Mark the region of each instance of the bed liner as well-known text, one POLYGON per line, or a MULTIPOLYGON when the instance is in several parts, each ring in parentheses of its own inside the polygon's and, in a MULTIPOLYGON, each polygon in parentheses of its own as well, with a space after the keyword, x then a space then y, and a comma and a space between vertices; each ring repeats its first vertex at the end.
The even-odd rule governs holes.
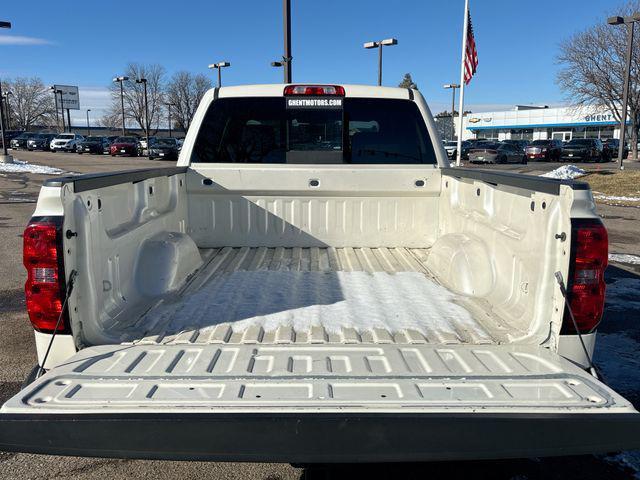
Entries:
POLYGON ((438 283, 429 273, 425 265, 429 249, 391 248, 236 248, 226 247, 202 251, 205 264, 180 291, 161 300, 133 325, 122 332, 123 343, 161 344, 182 343, 206 344, 215 343, 393 343, 486 344, 506 342, 513 329, 501 325, 472 304, 469 299, 456 295, 438 283), (491 327, 483 326, 482 317, 491 327))

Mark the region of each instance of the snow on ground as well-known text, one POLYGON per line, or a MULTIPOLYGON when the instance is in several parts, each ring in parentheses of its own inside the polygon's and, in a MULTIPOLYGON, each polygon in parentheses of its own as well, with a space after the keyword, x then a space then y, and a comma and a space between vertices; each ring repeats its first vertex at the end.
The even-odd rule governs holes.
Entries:
POLYGON ((640 256, 629 254, 622 254, 611 253, 609 256, 609 262, 615 262, 636 265, 640 265, 640 256))
POLYGON ((619 201, 636 202, 640 202, 640 197, 618 196, 611 196, 602 194, 598 192, 593 192, 594 194, 594 198, 598 200, 611 201, 619 201))
POLYGON ((564 165, 554 170, 541 175, 540 176, 549 178, 560 179, 565 179, 565 180, 578 178, 586 174, 586 171, 576 166, 572 165, 564 165))
POLYGON ((58 175, 64 173, 63 170, 53 167, 41 165, 31 164, 25 161, 14 159, 14 163, 0 163, 0 173, 28 173, 41 174, 58 175))

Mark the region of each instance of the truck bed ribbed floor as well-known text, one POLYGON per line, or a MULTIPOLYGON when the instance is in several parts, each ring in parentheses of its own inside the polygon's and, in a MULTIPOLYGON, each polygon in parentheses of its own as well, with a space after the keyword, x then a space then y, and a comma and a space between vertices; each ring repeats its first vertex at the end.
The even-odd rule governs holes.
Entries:
POLYGON ((178 294, 164 300, 149 311, 124 337, 135 343, 362 343, 493 343, 497 341, 472 316, 462 304, 462 299, 437 283, 429 276, 423 263, 429 251, 425 249, 387 248, 227 248, 205 251, 205 265, 178 294))

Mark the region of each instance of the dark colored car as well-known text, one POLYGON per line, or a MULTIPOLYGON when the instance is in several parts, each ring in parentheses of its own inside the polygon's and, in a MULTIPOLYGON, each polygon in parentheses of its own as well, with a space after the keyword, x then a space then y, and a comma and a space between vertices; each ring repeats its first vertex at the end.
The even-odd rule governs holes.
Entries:
MULTIPOLYGON (((12 139, 24 133, 24 131, 22 130, 6 130, 5 133, 5 138, 7 142, 7 147, 10 147, 10 143, 12 139)), ((2 139, 0 136, 0 147, 2 147, 2 139)))
POLYGON ((28 149, 28 141, 35 135, 32 133, 27 133, 25 132, 12 139, 9 143, 10 148, 15 150, 22 149, 28 149))
POLYGON ((559 140, 535 140, 527 146, 525 151, 527 159, 531 160, 560 161, 563 143, 559 140))
POLYGON ((81 154, 85 153, 94 154, 110 154, 110 149, 111 143, 107 137, 99 136, 91 136, 86 138, 76 146, 76 153, 81 154))
POLYGON ((469 151, 469 161, 472 163, 526 163, 526 158, 519 146, 505 143, 483 143, 474 148, 469 151))
POLYGON ((528 140, 520 139, 506 139, 508 140, 503 140, 501 143, 513 145, 521 149, 524 154, 526 150, 526 149, 530 142, 528 140))
MULTIPOLYGON (((619 152, 620 140, 611 138, 603 141, 603 147, 606 155, 609 160, 614 160, 618 158, 619 152)), ((629 153, 629 149, 626 144, 623 153, 623 158, 627 157, 629 153)))
MULTIPOLYGON (((444 145, 445 150, 449 159, 453 161, 457 159, 457 141, 447 141, 444 145)), ((468 141, 462 141, 461 147, 462 153, 461 160, 468 160, 468 152, 471 145, 468 141)))
POLYGON ((39 134, 34 134, 28 139, 26 148, 30 151, 35 150, 41 150, 46 151, 50 150, 50 142, 55 138, 57 134, 53 133, 37 133, 39 134))
POLYGON ((132 156, 138 156, 139 150, 139 143, 137 137, 127 136, 122 136, 116 138, 110 147, 110 155, 113 156, 127 155, 132 156))
POLYGON ((597 162, 608 161, 603 145, 600 139, 573 139, 564 145, 562 149, 562 155, 561 157, 563 161, 573 161, 577 160, 584 161, 592 161, 597 162))
POLYGON ((151 147, 149 151, 149 159, 159 158, 163 160, 177 160, 179 151, 178 141, 174 138, 161 138, 151 141, 150 139, 151 147))

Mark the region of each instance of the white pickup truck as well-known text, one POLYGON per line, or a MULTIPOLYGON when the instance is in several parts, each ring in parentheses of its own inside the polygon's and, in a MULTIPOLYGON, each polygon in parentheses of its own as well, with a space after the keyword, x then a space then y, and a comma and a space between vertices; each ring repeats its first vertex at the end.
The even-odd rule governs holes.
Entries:
POLYGON ((24 236, 27 310, 35 331, 39 365, 22 390, 0 409, 0 450, 109 457, 310 463, 505 458, 615 451, 640 447, 640 416, 631 403, 598 380, 590 360, 604 303, 607 233, 597 215, 588 184, 473 169, 451 168, 422 95, 416 90, 348 85, 261 85, 213 89, 205 95, 189 130, 176 167, 60 178, 46 181, 24 236))

